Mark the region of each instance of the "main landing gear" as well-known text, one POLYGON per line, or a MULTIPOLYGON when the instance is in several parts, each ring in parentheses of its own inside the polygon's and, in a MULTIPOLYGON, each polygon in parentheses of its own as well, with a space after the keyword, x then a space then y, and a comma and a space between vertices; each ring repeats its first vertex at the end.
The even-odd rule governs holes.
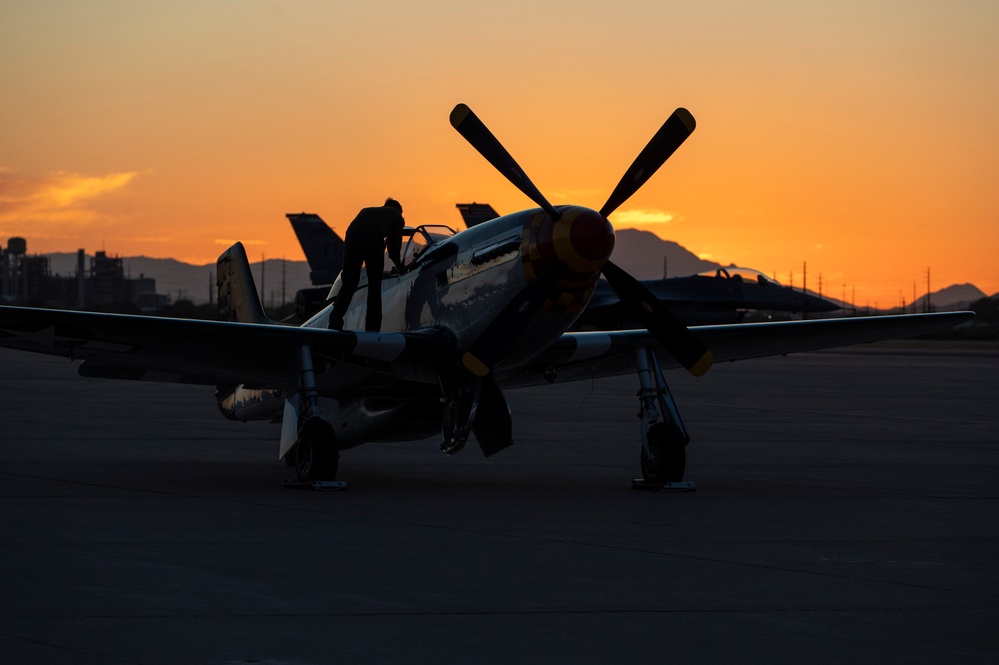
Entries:
POLYGON ((637 360, 640 389, 638 393, 640 408, 638 416, 641 420, 640 428, 642 447, 640 456, 643 479, 635 483, 635 487, 659 489, 693 490, 693 483, 681 483, 685 469, 685 448, 690 438, 683 425, 679 412, 666 383, 660 366, 653 352, 648 349, 638 349, 637 360))
POLYGON ((319 405, 311 348, 307 344, 299 348, 299 402, 301 406, 298 421, 298 434, 294 447, 287 455, 294 455, 294 464, 298 481, 302 483, 311 483, 334 480, 337 472, 339 456, 335 430, 328 420, 324 417, 319 405))
POLYGON ((474 433, 477 441, 485 456, 489 457, 512 444, 512 419, 509 406, 492 376, 475 377, 468 373, 455 376, 440 375, 443 397, 443 411, 441 452, 449 456, 462 450, 470 434, 474 433))
POLYGON ((442 442, 439 449, 446 455, 451 456, 463 449, 471 432, 482 391, 483 381, 470 376, 446 377, 442 375, 443 401, 442 442))

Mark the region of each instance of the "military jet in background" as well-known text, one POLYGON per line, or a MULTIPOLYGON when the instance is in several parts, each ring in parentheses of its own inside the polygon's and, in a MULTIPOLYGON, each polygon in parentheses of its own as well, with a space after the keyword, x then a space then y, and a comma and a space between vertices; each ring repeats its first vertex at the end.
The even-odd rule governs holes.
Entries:
POLYGON ((479 224, 496 218, 500 216, 489 204, 482 204, 474 203, 460 203, 456 204, 466 228, 470 228, 479 224))
MULTIPOLYGON (((641 281, 685 325, 728 324, 742 322, 750 311, 758 318, 782 318, 792 314, 809 315, 839 310, 841 306, 828 300, 784 286, 759 271, 731 266, 689 276, 641 281)), ((634 328, 639 324, 609 285, 601 279, 589 304, 574 326, 573 330, 601 330, 634 328)))
POLYGON ((324 306, 330 287, 342 268, 344 243, 340 236, 316 214, 303 212, 286 214, 303 250, 310 268, 310 281, 314 287, 299 290, 295 297, 295 311, 300 321, 304 321, 324 306))
POLYGON ((243 246, 238 242, 220 256, 217 271, 220 322, 0 306, 0 346, 79 359, 81 376, 213 385, 221 413, 233 420, 281 420, 279 457, 290 461, 302 482, 334 479, 341 451, 372 441, 419 440, 438 433, 443 453, 454 454, 473 436, 487 457, 513 444, 513 419, 503 390, 632 373, 640 379, 640 461, 644 478, 652 484, 682 480, 689 437, 664 379, 664 368, 683 367, 698 377, 708 371, 713 361, 731 361, 922 334, 945 329, 974 316, 967 312, 686 328, 644 285, 611 261, 615 237, 609 216, 645 183, 694 130, 694 118, 684 109, 676 109, 642 151, 599 211, 576 205, 552 206, 470 108, 459 103, 449 116, 454 129, 539 207, 505 215, 457 233, 443 226, 410 229, 403 274, 390 274, 381 282, 385 332, 355 332, 365 321, 366 298, 355 296, 345 318, 347 331, 328 330, 329 305, 298 328, 270 321, 262 311, 243 246), (567 333, 590 299, 602 274, 643 330, 567 333))

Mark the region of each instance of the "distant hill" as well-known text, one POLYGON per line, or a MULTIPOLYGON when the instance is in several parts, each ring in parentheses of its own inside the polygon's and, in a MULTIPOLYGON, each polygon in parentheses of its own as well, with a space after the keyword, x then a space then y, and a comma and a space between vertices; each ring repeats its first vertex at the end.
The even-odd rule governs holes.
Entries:
MULTIPOLYGON (((216 267, 214 263, 203 265, 192 265, 172 259, 162 259, 140 256, 136 257, 122 257, 127 277, 136 278, 141 275, 155 279, 158 293, 168 294, 174 301, 183 298, 198 304, 208 303, 211 288, 213 301, 216 297, 214 279, 216 267)), ((308 262, 276 259, 267 259, 264 268, 264 287, 266 291, 265 301, 269 305, 272 299, 278 305, 281 298, 282 278, 282 262, 284 264, 285 299, 288 303, 293 301, 297 290, 310 286, 308 262)), ((77 253, 53 253, 44 255, 50 258, 50 272, 64 276, 76 274, 77 253)), ((261 274, 260 261, 251 263, 252 273, 259 291, 261 274)), ((85 266, 89 271, 91 255, 86 255, 85 266)))
MULTIPOLYGON (((933 310, 949 309, 953 310, 964 309, 971 303, 986 297, 985 293, 972 284, 964 284, 952 285, 930 294, 930 303, 933 310)), ((915 311, 924 311, 926 296, 925 295, 915 300, 915 311)))
POLYGON ((685 276, 719 268, 721 264, 703 260, 675 242, 663 240, 651 232, 632 229, 624 229, 615 232, 615 247, 612 257, 614 262, 638 279, 659 279, 663 278, 664 256, 669 277, 685 276))

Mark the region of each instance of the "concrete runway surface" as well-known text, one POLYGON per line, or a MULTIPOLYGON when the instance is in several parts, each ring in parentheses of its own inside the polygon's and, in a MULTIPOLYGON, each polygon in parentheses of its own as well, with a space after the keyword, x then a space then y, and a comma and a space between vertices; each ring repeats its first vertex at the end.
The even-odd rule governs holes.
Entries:
POLYGON ((66 360, 0 350, 0 617, 0 663, 522 663, 801 662, 999 663, 999 348, 902 343, 721 365, 700 380, 674 372, 667 376, 691 434, 687 471, 696 493, 670 494, 632 491, 629 479, 639 476, 636 376, 510 392, 517 444, 487 461, 473 443, 453 459, 441 456, 436 443, 366 445, 343 453, 339 472, 349 491, 324 493, 282 489, 291 470, 276 461, 278 426, 227 422, 218 414, 209 388, 81 379, 66 360))

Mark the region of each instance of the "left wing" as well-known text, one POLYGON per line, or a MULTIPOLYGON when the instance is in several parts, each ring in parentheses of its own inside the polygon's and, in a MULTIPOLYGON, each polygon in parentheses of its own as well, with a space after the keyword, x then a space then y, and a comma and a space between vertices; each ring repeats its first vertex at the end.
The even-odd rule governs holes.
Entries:
MULTIPOLYGON (((712 351, 715 363, 764 357, 915 336, 942 331, 975 317, 973 312, 943 313, 723 325, 691 327, 691 331, 712 351)), ((506 387, 543 384, 554 374, 561 382, 619 375, 636 371, 635 352, 641 348, 650 348, 655 351, 664 369, 681 366, 646 330, 566 333, 528 365, 500 373, 500 381, 506 387)))
POLYGON ((402 333, 350 332, 276 325, 196 320, 12 307, 0 307, 0 347, 84 360, 79 373, 88 376, 204 384, 239 383, 254 387, 284 387, 291 377, 289 368, 295 349, 307 343, 321 359, 357 367, 372 373, 398 375, 407 371, 407 361, 441 359, 453 353, 453 340, 440 329, 402 333))

